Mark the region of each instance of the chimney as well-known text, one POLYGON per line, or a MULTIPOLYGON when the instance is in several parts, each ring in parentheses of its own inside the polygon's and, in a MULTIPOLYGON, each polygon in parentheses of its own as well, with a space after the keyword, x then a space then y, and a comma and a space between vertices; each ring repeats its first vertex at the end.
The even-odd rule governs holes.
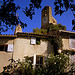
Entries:
POLYGON ((22 32, 22 29, 19 23, 17 27, 16 25, 15 33, 13 34, 17 34, 18 32, 22 32))

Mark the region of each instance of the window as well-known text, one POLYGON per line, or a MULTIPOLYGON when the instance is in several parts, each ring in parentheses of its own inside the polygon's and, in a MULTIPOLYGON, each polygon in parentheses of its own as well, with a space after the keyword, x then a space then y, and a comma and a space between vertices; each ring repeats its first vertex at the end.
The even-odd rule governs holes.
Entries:
POLYGON ((40 68, 41 67, 43 66, 43 56, 36 56, 36 67, 40 68))
POLYGON ((32 45, 36 44, 40 45, 40 38, 38 38, 32 37, 31 40, 31 44, 34 44, 32 45))
POLYGON ((74 36, 70 36, 70 40, 69 38, 70 44, 70 48, 75 48, 75 37, 74 36))
POLYGON ((36 44, 36 38, 35 37, 31 37, 31 44, 36 44))
POLYGON ((7 49, 8 45, 0 45, 0 51, 7 51, 7 49))
POLYGON ((8 44, 8 50, 6 51, 10 52, 13 52, 13 45, 12 44, 8 44))
POLYGON ((46 21, 46 18, 44 18, 43 21, 46 21))
POLYGON ((1 44, 0 47, 0 51, 2 51, 13 52, 13 45, 12 44, 4 45, 1 44))
POLYGON ((45 8, 43 14, 43 16, 47 16, 47 8, 45 8))
POLYGON ((37 68, 41 68, 43 66, 44 58, 42 55, 37 55, 35 53, 33 57, 30 57, 31 62, 33 65, 34 66, 37 68))

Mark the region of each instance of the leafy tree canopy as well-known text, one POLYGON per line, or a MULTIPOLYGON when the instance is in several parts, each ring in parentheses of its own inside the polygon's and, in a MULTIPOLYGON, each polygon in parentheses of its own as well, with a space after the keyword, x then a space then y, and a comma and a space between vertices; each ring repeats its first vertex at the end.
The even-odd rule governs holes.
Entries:
MULTIPOLYGON (((27 24, 22 22, 19 17, 16 16, 16 14, 17 10, 22 9, 22 12, 24 12, 27 17, 31 17, 29 18, 32 19, 32 17, 35 13, 35 8, 39 9, 40 7, 41 9, 41 4, 43 0, 30 0, 29 8, 27 7, 23 8, 23 10, 18 4, 17 6, 14 2, 14 0, 4 0, 0 1, 0 33, 4 31, 4 32, 8 30, 9 28, 12 29, 13 29, 13 27, 20 23, 22 27, 23 28, 27 26, 27 24)), ((72 12, 74 16, 74 19, 72 20, 73 30, 75 30, 75 4, 74 0, 56 0, 54 1, 55 9, 55 15, 59 14, 62 15, 62 13, 63 13, 69 10, 69 8, 72 12)))
POLYGON ((54 24, 50 24, 48 28, 50 29, 48 30, 66 30, 66 26, 59 23, 60 24, 52 25, 54 24))
POLYGON ((47 33, 47 30, 37 28, 32 30, 34 31, 32 32, 40 34, 43 33, 47 33))
MULTIPOLYGON (((60 54, 55 56, 53 54, 49 54, 49 56, 48 57, 44 57, 46 58, 45 65, 42 66, 44 67, 38 68, 40 67, 35 67, 35 70, 33 67, 32 62, 31 64, 32 60, 31 62, 30 57, 26 57, 21 61, 20 59, 15 61, 12 59, 11 58, 11 63, 7 66, 4 67, 3 70, 4 68, 3 75, 9 75, 10 73, 10 75, 14 74, 19 75, 65 75, 65 70, 69 71, 67 70, 70 70, 66 68, 70 65, 68 64, 69 60, 69 56, 64 54, 60 54)), ((66 75, 68 75, 67 73, 66 75)))
POLYGON ((28 7, 22 8, 18 5, 17 6, 14 2, 14 0, 2 0, 2 3, 0 0, 0 33, 3 32, 7 31, 9 28, 13 29, 13 27, 20 23, 20 24, 22 27, 23 28, 27 26, 26 22, 25 25, 16 14, 17 10, 22 9, 22 13, 23 11, 28 18, 29 16, 31 20, 32 19, 32 15, 34 15, 35 14, 34 9, 37 8, 37 9, 41 8, 41 5, 40 5, 42 1, 43 0, 30 0, 29 9, 28 7))
POLYGON ((45 33, 46 33, 53 30, 66 30, 66 26, 59 23, 59 24, 54 25, 51 23, 48 28, 49 29, 43 30, 45 29, 38 29, 40 28, 33 29, 34 34, 35 33, 40 33, 38 34, 45 33))
POLYGON ((55 15, 59 14, 62 15, 62 14, 70 9, 72 12, 74 16, 74 19, 72 21, 73 28, 71 29, 75 30, 75 0, 55 0, 54 4, 55 6, 55 15))

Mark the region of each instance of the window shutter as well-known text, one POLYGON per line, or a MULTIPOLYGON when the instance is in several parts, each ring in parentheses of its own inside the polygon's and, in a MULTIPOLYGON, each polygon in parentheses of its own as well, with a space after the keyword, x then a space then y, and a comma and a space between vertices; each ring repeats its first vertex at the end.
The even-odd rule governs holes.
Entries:
POLYGON ((8 45, 8 50, 6 51, 10 52, 13 52, 13 45, 8 44, 10 45, 8 45))
POLYGON ((75 48, 75 39, 72 39, 72 44, 71 48, 75 48))
POLYGON ((75 48, 75 38, 70 38, 70 48, 75 48))
POLYGON ((31 44, 36 44, 36 39, 37 38, 33 37, 31 39, 31 44))
POLYGON ((70 48, 72 48, 72 39, 70 37, 69 41, 70 39, 70 48))

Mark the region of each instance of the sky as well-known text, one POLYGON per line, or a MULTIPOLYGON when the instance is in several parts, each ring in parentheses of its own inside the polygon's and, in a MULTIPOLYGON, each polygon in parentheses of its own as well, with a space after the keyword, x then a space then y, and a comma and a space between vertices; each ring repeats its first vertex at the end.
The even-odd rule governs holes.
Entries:
MULTIPOLYGON (((72 19, 74 18, 72 12, 69 10, 61 15, 61 17, 59 14, 55 16, 54 8, 55 6, 54 5, 54 1, 56 0, 43 0, 41 4, 42 8, 41 6, 41 9, 35 9, 35 16, 34 14, 32 20, 28 17, 26 17, 24 13, 23 13, 21 9, 17 11, 18 14, 20 19, 22 20, 20 21, 24 21, 22 22, 27 23, 27 27, 26 27, 23 29, 21 30, 24 32, 33 32, 33 28, 39 28, 40 30, 41 26, 41 10, 46 6, 50 6, 52 9, 52 16, 57 20, 57 24, 61 23, 61 24, 66 26, 67 30, 67 31, 71 31, 75 32, 73 29, 72 31, 72 19)), ((16 4, 23 8, 27 6, 28 8, 30 1, 31 0, 14 0, 16 4)), ((8 30, 7 32, 1 34, 14 34, 15 28, 14 28, 13 32, 12 30, 8 30)))

